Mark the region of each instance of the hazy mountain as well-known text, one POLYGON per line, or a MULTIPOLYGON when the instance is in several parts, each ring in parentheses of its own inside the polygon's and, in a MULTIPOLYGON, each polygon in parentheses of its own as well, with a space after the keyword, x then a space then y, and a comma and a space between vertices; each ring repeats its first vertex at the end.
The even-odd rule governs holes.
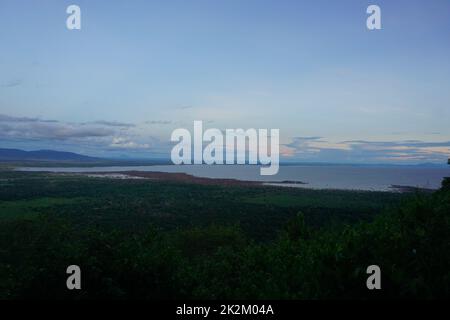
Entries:
POLYGON ((77 153, 56 151, 52 150, 47 150, 27 151, 16 149, 10 149, 0 148, 0 161, 97 161, 101 159, 78 154, 77 153))

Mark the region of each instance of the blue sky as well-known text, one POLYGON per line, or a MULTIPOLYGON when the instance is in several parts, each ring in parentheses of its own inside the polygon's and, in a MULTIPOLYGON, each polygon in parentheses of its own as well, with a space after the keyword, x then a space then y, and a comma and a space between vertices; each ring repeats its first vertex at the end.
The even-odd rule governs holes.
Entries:
POLYGON ((15 147, 29 150, 47 148, 74 151, 97 156, 168 157, 170 152, 170 132, 179 127, 191 129, 194 120, 203 120, 207 126, 218 128, 280 128, 283 159, 303 161, 397 163, 443 162, 450 154, 450 2, 445 0, 421 1, 341 1, 231 0, 145 1, 53 0, 42 1, 0 0, 0 143, 2 147, 15 147), (71 4, 80 5, 82 13, 82 29, 77 31, 66 30, 66 7, 71 4), (382 30, 370 31, 366 29, 366 9, 369 4, 379 4, 382 14, 382 30))

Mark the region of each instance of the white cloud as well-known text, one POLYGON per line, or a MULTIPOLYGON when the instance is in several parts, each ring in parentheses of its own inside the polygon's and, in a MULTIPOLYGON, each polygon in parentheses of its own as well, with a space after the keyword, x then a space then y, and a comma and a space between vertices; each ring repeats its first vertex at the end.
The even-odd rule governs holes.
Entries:
POLYGON ((140 144, 130 140, 130 139, 122 137, 114 137, 112 140, 111 144, 109 145, 111 148, 130 149, 146 149, 150 148, 150 145, 145 143, 144 144, 140 144))

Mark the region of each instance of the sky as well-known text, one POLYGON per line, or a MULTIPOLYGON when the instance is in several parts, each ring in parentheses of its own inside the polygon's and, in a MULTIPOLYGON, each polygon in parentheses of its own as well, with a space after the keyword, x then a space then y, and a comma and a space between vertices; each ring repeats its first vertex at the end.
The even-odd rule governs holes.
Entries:
POLYGON ((450 2, 446 0, 347 1, 229 0, 140 1, 60 0, 0 0, 0 147, 30 150, 52 149, 105 157, 168 158, 173 145, 170 141, 171 132, 178 127, 193 130, 193 120, 203 120, 205 128, 275 128, 280 130, 281 159, 288 161, 364 163, 444 163, 450 154, 450 2), (367 6, 374 3, 381 8, 382 30, 367 30, 367 6), (68 30, 66 7, 76 3, 81 9, 81 30, 68 30))

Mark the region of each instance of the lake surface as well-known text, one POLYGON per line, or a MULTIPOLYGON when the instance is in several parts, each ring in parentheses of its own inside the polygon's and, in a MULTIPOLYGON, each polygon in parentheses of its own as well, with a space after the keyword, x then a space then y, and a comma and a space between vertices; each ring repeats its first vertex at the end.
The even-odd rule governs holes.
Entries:
POLYGON ((363 166, 341 165, 309 165, 281 166, 277 175, 271 176, 260 176, 260 166, 242 165, 156 165, 154 166, 124 166, 102 167, 79 167, 67 168, 61 167, 45 168, 29 167, 16 169, 22 171, 38 171, 68 173, 97 172, 141 171, 166 172, 181 172, 200 177, 223 179, 234 179, 248 181, 259 181, 275 185, 320 189, 341 189, 383 191, 394 190, 390 187, 394 185, 434 189, 438 189, 444 177, 450 176, 450 167, 392 166, 363 166), (300 181, 306 184, 295 183, 300 181))

